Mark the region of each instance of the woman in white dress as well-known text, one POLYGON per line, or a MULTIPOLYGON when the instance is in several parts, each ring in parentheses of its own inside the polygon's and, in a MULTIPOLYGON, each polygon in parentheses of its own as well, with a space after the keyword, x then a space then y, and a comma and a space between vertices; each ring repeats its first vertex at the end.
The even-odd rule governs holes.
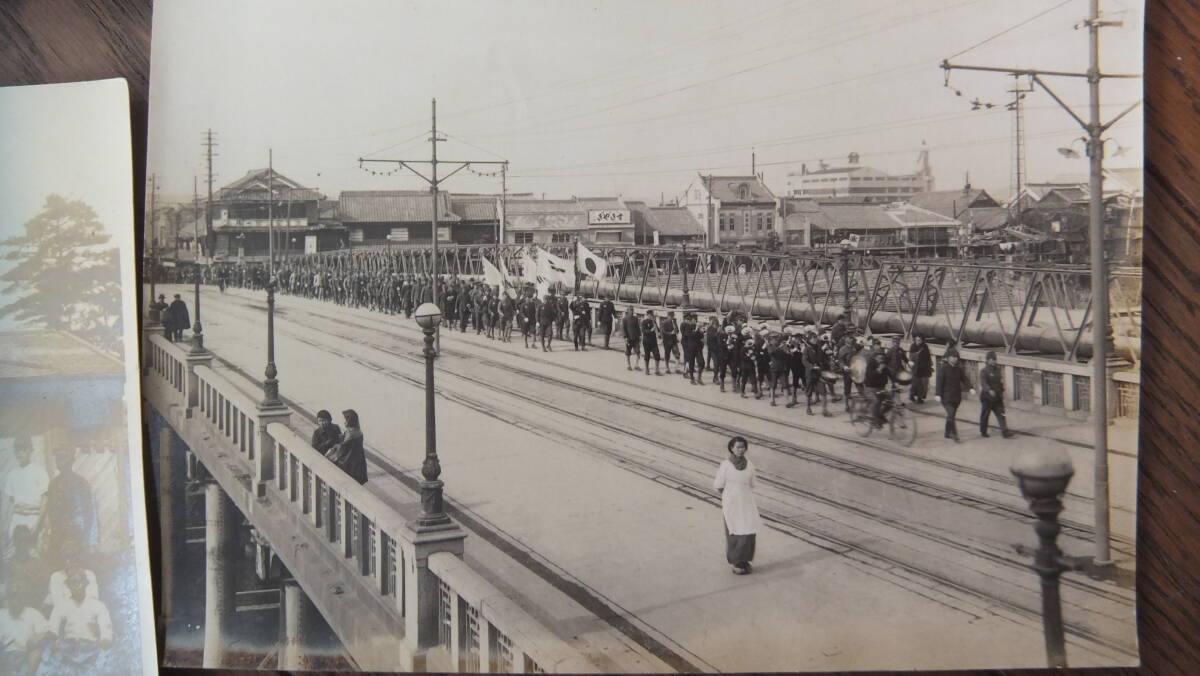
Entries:
POLYGON ((746 457, 748 442, 744 437, 734 436, 728 443, 729 457, 721 463, 713 483, 713 488, 721 493, 726 539, 727 560, 733 567, 734 574, 743 575, 750 573, 755 550, 756 534, 761 527, 761 521, 755 502, 753 492, 756 470, 746 457))

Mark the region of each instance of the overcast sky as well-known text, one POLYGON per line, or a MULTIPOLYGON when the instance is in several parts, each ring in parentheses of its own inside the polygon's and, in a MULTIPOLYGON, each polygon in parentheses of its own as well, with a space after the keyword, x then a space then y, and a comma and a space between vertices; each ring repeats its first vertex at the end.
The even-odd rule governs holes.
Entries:
MULTIPOLYGON (((155 6, 152 60, 150 162, 166 194, 191 195, 193 174, 203 177, 202 133, 211 127, 218 136, 217 187, 267 163, 268 148, 273 148, 276 170, 333 198, 343 189, 425 188, 420 180, 402 173, 386 176, 359 169, 357 157, 428 159, 431 98, 437 97, 440 159, 510 160, 509 191, 562 196, 620 195, 654 202, 683 192, 698 173, 750 173, 752 149, 771 189, 782 195, 802 162, 840 164, 854 150, 864 164, 893 173, 913 170, 922 141, 929 145, 938 188, 960 188, 968 171, 973 185, 1007 196, 1012 165, 1012 114, 1004 109, 1014 78, 999 74, 953 72, 947 88, 939 62, 1081 71, 1087 68, 1087 30, 1074 28, 1087 14, 1088 0, 832 0, 482 1, 287 1, 180 0, 155 6), (971 111, 974 99, 995 108, 971 111)), ((1076 123, 1040 90, 1026 100, 1027 174, 1036 179, 1087 172, 1086 159, 1064 159, 1056 150, 1083 134, 1076 123)), ((1141 72, 1142 8, 1138 0, 1103 0, 1105 15, 1126 25, 1102 30, 1102 68, 1110 72, 1141 72)), ((1143 152, 1140 107, 1113 129, 1110 166, 1138 166, 1143 152)), ((1141 80, 1106 80, 1101 91, 1106 119, 1141 98, 1141 80)), ((443 183, 454 192, 500 192, 500 179, 463 172, 443 183)), ((1086 82, 1052 77, 1047 82, 1086 118, 1086 82)))

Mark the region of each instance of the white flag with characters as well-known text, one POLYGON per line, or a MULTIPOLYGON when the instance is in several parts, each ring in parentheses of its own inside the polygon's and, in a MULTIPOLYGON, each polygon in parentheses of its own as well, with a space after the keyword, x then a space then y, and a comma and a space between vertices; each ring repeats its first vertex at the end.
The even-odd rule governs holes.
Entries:
POLYGON ((539 250, 537 255, 538 271, 538 276, 551 285, 559 283, 569 287, 574 285, 574 277, 573 264, 545 250, 539 250))
POLYGON ((576 258, 579 271, 596 279, 602 279, 606 276, 607 270, 607 262, 603 259, 592 252, 580 242, 577 241, 577 247, 576 258))

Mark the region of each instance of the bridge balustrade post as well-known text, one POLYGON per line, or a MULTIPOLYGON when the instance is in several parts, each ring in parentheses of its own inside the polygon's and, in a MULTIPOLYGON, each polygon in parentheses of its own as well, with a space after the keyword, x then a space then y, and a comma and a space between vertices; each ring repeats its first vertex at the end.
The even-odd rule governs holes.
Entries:
POLYGON ((141 348, 142 371, 143 375, 148 374, 154 363, 152 337, 156 335, 161 336, 165 336, 165 328, 160 324, 147 324, 142 325, 142 330, 143 340, 141 348))
POLYGON ((274 439, 266 430, 271 423, 279 423, 287 426, 290 422, 291 409, 285 406, 264 406, 259 404, 256 409, 254 424, 253 439, 256 451, 253 461, 255 493, 256 498, 265 498, 268 485, 275 477, 275 459, 278 453, 274 439))
MULTIPOLYGON (((440 591, 438 578, 429 568, 429 558, 433 553, 448 552, 462 558, 466 533, 453 521, 450 527, 434 532, 418 533, 413 529, 409 542, 405 544, 404 577, 405 639, 404 664, 402 668, 407 671, 426 671, 427 651, 439 644, 439 619, 438 615, 440 591)), ((453 646, 446 646, 448 654, 453 646)))
POLYGON ((198 366, 212 367, 213 356, 210 352, 195 354, 189 352, 186 356, 186 373, 184 387, 186 402, 185 416, 189 418, 193 417, 194 411, 199 404, 200 390, 199 379, 195 371, 198 366))

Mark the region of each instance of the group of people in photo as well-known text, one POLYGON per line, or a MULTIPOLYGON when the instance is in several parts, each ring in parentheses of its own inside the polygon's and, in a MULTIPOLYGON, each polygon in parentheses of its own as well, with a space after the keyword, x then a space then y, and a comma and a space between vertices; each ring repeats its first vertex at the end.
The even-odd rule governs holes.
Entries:
MULTIPOLYGON (((854 396, 868 400, 874 426, 882 426, 896 396, 906 396, 910 404, 925 404, 934 374, 934 359, 924 339, 916 334, 906 349, 897 335, 884 340, 864 333, 843 314, 831 324, 771 328, 738 310, 701 316, 692 310, 618 308, 612 299, 588 300, 577 293, 572 297, 561 284, 537 287, 532 282, 505 288, 458 275, 441 275, 435 299, 432 276, 400 272, 383 257, 318 258, 312 256, 280 262, 276 267, 276 287, 280 292, 409 318, 420 304, 433 301, 440 307, 448 330, 474 333, 502 342, 511 342, 514 330, 520 330, 525 348, 552 352, 556 341, 569 342, 577 352, 593 347, 593 331, 608 350, 614 337, 623 336, 627 370, 659 375, 677 373, 694 385, 716 385, 719 390, 795 408, 803 401, 806 414, 832 416, 831 405, 840 403, 849 411, 854 396)), ((964 396, 975 391, 959 360, 957 345, 949 344, 938 366, 933 396, 945 407, 945 438, 959 440, 955 416, 964 396)), ((987 436, 991 417, 995 417, 1003 436, 1010 437, 1004 410, 1004 382, 991 352, 981 375, 981 436, 987 436)), ((258 264, 222 265, 203 269, 204 280, 256 289, 267 284, 266 266, 258 264)))
POLYGON ((87 479, 75 471, 76 450, 62 447, 53 452, 54 475, 49 477, 45 463, 37 460, 29 437, 14 440, 14 463, 8 467, 0 497, 0 532, 3 536, 2 574, 4 607, 0 612, 0 673, 12 676, 91 674, 111 674, 115 668, 109 659, 114 636, 112 617, 104 600, 110 591, 101 589, 94 556, 100 530, 93 491, 87 479))

